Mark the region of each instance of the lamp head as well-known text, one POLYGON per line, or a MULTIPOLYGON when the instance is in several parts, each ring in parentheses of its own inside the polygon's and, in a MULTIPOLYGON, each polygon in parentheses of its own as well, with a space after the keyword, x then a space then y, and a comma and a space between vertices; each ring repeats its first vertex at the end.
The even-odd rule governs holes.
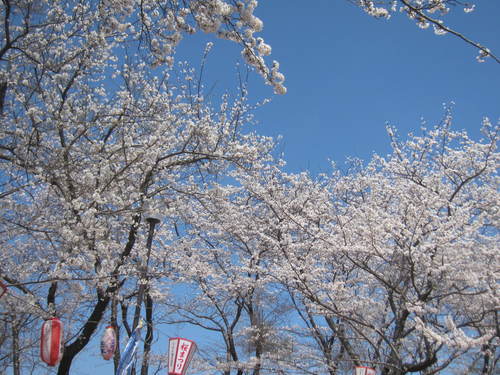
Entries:
POLYGON ((161 220, 161 216, 158 210, 159 209, 155 209, 150 205, 146 205, 144 208, 143 212, 143 216, 144 218, 147 222, 156 224, 160 222, 161 220))

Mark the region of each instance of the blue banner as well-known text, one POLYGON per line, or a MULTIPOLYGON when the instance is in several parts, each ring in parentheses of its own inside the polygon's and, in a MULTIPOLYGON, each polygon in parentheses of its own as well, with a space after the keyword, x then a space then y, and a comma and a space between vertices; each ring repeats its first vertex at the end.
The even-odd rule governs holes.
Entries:
POLYGON ((132 369, 132 365, 135 361, 138 344, 141 339, 140 332, 142 325, 143 324, 139 324, 137 328, 133 332, 129 339, 123 352, 115 375, 126 375, 132 369))

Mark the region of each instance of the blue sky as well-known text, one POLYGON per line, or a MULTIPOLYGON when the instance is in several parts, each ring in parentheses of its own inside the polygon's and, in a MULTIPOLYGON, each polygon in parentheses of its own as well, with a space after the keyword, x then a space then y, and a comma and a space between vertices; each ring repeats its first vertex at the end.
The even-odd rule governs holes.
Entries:
MULTIPOLYGON (((443 115, 443 103, 454 102, 455 128, 466 130, 477 139, 483 116, 489 116, 494 124, 500 117, 500 65, 490 60, 481 64, 476 62, 477 50, 450 35, 436 37, 431 30, 420 30, 402 14, 387 21, 373 19, 345 0, 300 1, 296 0, 261 0, 256 13, 264 22, 264 31, 260 34, 273 48, 272 59, 278 60, 287 79, 288 94, 276 97, 255 72, 250 78, 250 97, 253 102, 271 97, 272 102, 257 110, 255 116, 259 123, 257 130, 260 134, 284 136, 278 147, 288 164, 288 170, 294 172, 308 170, 314 173, 329 171, 329 159, 342 163, 350 155, 368 160, 373 153, 386 154, 389 150, 389 142, 385 130, 386 122, 395 125, 403 137, 409 132, 419 132, 422 116, 430 127, 439 122, 443 115)), ((500 55, 500 0, 482 0, 474 13, 465 15, 459 8, 452 13, 449 24, 500 55)), ((215 93, 221 93, 236 86, 236 63, 240 61, 239 47, 230 42, 216 41, 206 67, 205 84, 208 88, 215 84, 215 93)), ((94 341, 75 362, 71 373, 76 375, 91 374, 112 374, 112 364, 101 360, 98 353, 98 344, 94 341)), ((196 67, 206 41, 213 41, 212 37, 198 34, 184 40, 179 48, 179 59, 189 60, 196 67)), ((167 350, 168 336, 183 335, 178 329, 161 326, 156 351, 167 350)))
MULTIPOLYGON (((260 0, 256 13, 264 22, 264 29, 260 35, 274 48, 271 58, 280 62, 282 72, 286 75, 288 94, 276 97, 255 72, 251 78, 250 97, 256 100, 268 97, 272 99, 271 103, 256 111, 255 115, 260 124, 256 130, 263 134, 284 136, 278 150, 283 152, 290 172, 309 170, 313 173, 329 171, 329 159, 342 163, 348 155, 368 160, 373 152, 385 154, 390 150, 385 128, 386 122, 395 125, 402 136, 420 129, 420 118, 425 118, 429 127, 440 121, 444 114, 443 103, 454 102, 455 129, 465 129, 477 139, 483 116, 488 116, 495 124, 500 116, 500 65, 492 60, 480 64, 476 60, 477 50, 452 35, 436 36, 431 29, 421 30, 404 15, 397 15, 388 20, 373 19, 346 0, 323 0, 311 2, 295 0, 260 0)), ((496 0, 481 0, 473 13, 465 14, 460 8, 452 9, 448 24, 500 55, 500 2, 496 0)), ((221 92, 236 85, 236 64, 239 60, 239 47, 230 42, 216 41, 206 67, 205 80, 206 87, 216 86, 221 92)), ((199 60, 204 42, 212 38, 198 34, 183 41, 179 55, 195 63, 199 60)))

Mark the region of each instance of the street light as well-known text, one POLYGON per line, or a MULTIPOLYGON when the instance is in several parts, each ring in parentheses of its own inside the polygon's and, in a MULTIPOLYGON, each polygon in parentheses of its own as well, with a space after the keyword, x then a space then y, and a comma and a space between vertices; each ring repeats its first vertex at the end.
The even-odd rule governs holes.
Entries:
MULTIPOLYGON (((136 334, 135 330, 139 326, 141 309, 148 282, 148 269, 151 252, 152 242, 156 225, 161 222, 159 216, 151 211, 145 211, 145 219, 149 224, 149 231, 146 245, 147 251, 145 264, 141 261, 139 286, 135 310, 134 315, 132 335, 131 338, 136 334)), ((141 371, 141 374, 147 374, 148 370, 148 364, 147 353, 151 344, 152 338, 152 329, 150 319, 148 319, 147 306, 146 307, 146 317, 148 326, 147 335, 145 342, 143 364, 141 371)), ((132 374, 136 374, 135 368, 132 369, 132 374)))
POLYGON ((148 266, 151 252, 152 242, 154 234, 155 227, 160 221, 158 215, 152 212, 146 212, 146 220, 149 224, 149 229, 147 241, 146 245, 147 249, 146 262, 145 264, 141 266, 141 273, 139 283, 139 287, 134 315, 133 330, 136 328, 139 322, 142 302, 143 302, 144 294, 147 284, 147 280, 148 266))

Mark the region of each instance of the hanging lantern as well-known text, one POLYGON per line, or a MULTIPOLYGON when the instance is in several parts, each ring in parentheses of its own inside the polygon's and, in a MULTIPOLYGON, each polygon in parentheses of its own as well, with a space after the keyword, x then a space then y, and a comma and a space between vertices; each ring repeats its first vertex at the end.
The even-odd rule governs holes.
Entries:
POLYGON ((62 351, 63 347, 62 343, 63 329, 63 323, 57 318, 55 317, 45 321, 42 326, 41 339, 40 351, 41 355, 41 359, 50 366, 54 366, 59 363, 62 357, 62 351))
POLYGON ((7 287, 1 280, 0 283, 0 299, 7 291, 7 287))
POLYGON ((106 328, 101 339, 100 346, 101 354, 104 360, 108 360, 112 358, 115 352, 117 344, 117 335, 114 326, 110 325, 106 327, 106 328))
POLYGON ((369 367, 363 366, 356 366, 355 369, 355 375, 376 375, 376 373, 375 369, 369 367))
POLYGON ((196 346, 195 342, 187 339, 181 338, 170 338, 169 341, 168 368, 168 375, 185 375, 193 355, 196 350, 196 346))

